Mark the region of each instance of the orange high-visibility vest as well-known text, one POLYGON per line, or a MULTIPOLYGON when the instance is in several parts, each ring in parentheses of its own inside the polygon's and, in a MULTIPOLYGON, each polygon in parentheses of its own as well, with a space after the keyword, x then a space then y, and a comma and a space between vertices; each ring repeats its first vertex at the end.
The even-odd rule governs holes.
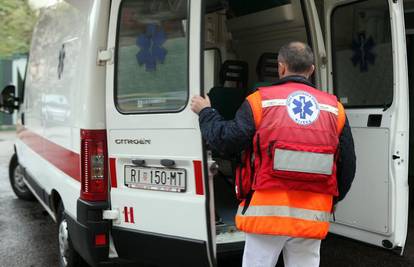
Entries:
MULTIPOLYGON (((248 208, 245 207, 246 201, 241 203, 236 216, 236 225, 240 230, 250 233, 278 235, 296 237, 321 239, 325 238, 329 228, 329 220, 336 188, 332 187, 332 183, 328 185, 325 193, 323 189, 323 185, 318 187, 318 190, 313 190, 312 186, 309 190, 295 190, 295 187, 289 188, 291 180, 284 184, 282 178, 280 183, 268 188, 257 188, 250 200, 248 208)), ((251 95, 247 99, 251 107, 256 125, 256 132, 260 127, 261 123, 264 118, 269 112, 262 112, 269 99, 263 99, 260 90, 251 95)), ((337 102, 337 111, 335 110, 336 128, 331 130, 339 136, 345 123, 345 113, 341 104, 337 102)), ((285 88, 290 87, 294 93, 297 88, 306 89, 306 85, 295 83, 289 83, 265 88, 268 98, 270 90, 275 90, 275 95, 278 96, 277 92, 278 88, 285 88)), ((327 110, 321 109, 320 112, 332 112, 332 110, 327 110)), ((277 98, 280 103, 285 103, 283 99, 277 98)), ((275 113, 270 113, 274 119, 275 113)), ((324 92, 317 92, 323 96, 324 92)), ((314 93, 313 89, 309 91, 314 93)), ((255 176, 255 180, 259 178, 255 176)))

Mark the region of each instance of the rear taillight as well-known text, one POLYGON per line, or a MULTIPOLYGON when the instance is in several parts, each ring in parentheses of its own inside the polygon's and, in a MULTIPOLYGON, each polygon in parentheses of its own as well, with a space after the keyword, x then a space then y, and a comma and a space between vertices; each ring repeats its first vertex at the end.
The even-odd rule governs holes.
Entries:
POLYGON ((108 158, 107 153, 106 130, 82 130, 81 131, 81 191, 80 198, 89 201, 103 201, 107 200, 108 192, 108 158))

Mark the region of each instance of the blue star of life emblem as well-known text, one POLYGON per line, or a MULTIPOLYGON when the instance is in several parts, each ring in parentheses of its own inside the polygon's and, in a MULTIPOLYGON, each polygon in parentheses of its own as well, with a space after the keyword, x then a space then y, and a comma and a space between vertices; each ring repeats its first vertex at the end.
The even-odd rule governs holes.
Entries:
POLYGON ((352 62, 355 67, 359 64, 360 70, 362 72, 367 72, 369 64, 373 65, 375 64, 376 56, 373 52, 374 46, 375 48, 375 43, 372 37, 367 38, 365 34, 366 33, 360 33, 359 35, 352 40, 352 49, 354 53, 351 59, 352 62))
POLYGON ((317 120, 320 111, 319 104, 314 96, 306 92, 302 91, 296 91, 289 95, 286 101, 286 105, 288 113, 291 119, 296 123, 300 125, 308 125, 312 123, 317 120))
POLYGON ((140 49, 136 56, 139 65, 145 65, 147 71, 155 71, 156 69, 157 62, 164 63, 167 54, 167 50, 162 47, 166 40, 165 32, 163 31, 161 27, 155 24, 147 24, 146 32, 139 36, 136 41, 136 44, 140 49))

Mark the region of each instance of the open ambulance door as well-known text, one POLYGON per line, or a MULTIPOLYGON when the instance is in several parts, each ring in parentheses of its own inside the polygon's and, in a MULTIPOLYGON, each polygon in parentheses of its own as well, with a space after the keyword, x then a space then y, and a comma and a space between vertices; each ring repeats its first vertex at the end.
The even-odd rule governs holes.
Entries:
POLYGON ((357 160, 356 176, 351 189, 345 200, 339 203, 335 215, 336 219, 331 228, 331 232, 386 248, 403 252, 407 233, 408 209, 408 159, 409 137, 409 103, 403 5, 403 1, 395 0, 338 1, 324 0, 325 35, 328 54, 328 79, 330 92, 336 94, 345 107, 354 138, 357 160))
POLYGON ((191 111, 189 103, 191 97, 196 94, 200 94, 201 82, 201 26, 202 8, 201 1, 182 0, 178 1, 164 0, 151 1, 145 0, 112 0, 108 41, 109 51, 113 51, 113 61, 107 64, 106 114, 108 151, 110 160, 111 188, 110 197, 112 211, 118 211, 120 216, 113 223, 111 234, 118 256, 123 259, 138 260, 153 264, 165 266, 214 266, 214 257, 207 183, 204 171, 202 143, 197 116, 191 111))

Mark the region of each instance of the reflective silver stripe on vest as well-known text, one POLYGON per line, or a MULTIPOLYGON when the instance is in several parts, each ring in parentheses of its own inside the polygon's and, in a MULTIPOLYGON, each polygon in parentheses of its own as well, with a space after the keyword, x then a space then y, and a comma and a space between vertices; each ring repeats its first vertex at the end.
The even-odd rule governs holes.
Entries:
POLYGON ((321 174, 332 175, 332 171, 334 162, 334 154, 329 154, 319 153, 299 151, 288 150, 276 148, 274 156, 273 168, 274 170, 291 171, 307 173, 321 174))
MULTIPOLYGON (((262 103, 262 108, 265 108, 275 106, 286 106, 286 99, 272 99, 268 100, 263 100, 262 103)), ((338 115, 338 108, 330 105, 324 104, 319 104, 319 107, 321 111, 325 111, 338 115)))
POLYGON ((298 219, 310 220, 314 221, 323 222, 328 222, 330 218, 330 212, 304 209, 288 207, 289 206, 254 206, 250 205, 244 214, 242 214, 243 206, 239 206, 237 213, 238 216, 271 216, 288 217, 298 219))
POLYGON ((265 108, 275 106, 286 106, 286 99, 269 99, 271 100, 266 100, 262 101, 262 108, 265 108))
POLYGON ((332 113, 336 115, 338 115, 338 108, 330 105, 324 104, 319 104, 319 107, 321 111, 326 111, 332 113))

